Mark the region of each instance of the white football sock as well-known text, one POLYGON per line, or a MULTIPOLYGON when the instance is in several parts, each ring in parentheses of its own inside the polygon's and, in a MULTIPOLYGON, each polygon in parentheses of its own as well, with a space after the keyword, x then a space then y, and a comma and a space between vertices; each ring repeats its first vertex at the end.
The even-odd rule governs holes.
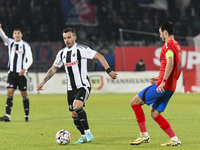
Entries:
POLYGON ((175 136, 170 139, 173 141, 178 141, 179 140, 177 136, 175 136))

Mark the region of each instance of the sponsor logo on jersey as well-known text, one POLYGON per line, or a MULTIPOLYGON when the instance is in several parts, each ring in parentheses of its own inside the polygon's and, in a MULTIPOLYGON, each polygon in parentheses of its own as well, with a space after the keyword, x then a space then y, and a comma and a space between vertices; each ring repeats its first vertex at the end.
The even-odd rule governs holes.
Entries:
POLYGON ((78 63, 78 60, 75 61, 70 63, 65 63, 64 65, 68 67, 75 65, 79 64, 78 63))
POLYGON ((18 51, 13 48, 12 49, 15 53, 20 54, 20 53, 23 54, 25 52, 23 51, 18 51))
POLYGON ((73 53, 72 56, 75 57, 76 55, 76 53, 73 53))

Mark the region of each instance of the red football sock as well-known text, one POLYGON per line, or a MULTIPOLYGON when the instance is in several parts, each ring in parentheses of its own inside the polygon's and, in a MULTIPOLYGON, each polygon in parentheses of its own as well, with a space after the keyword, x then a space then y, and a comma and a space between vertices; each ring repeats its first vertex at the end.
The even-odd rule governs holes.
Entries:
POLYGON ((153 119, 159 124, 160 128, 164 129, 162 130, 164 131, 168 134, 170 138, 174 137, 175 135, 175 134, 168 121, 160 114, 161 115, 159 115, 153 119))
POLYGON ((132 107, 136 117, 136 119, 138 123, 140 130, 141 133, 147 132, 145 120, 145 116, 142 108, 141 105, 137 104, 132 105, 130 106, 132 107))

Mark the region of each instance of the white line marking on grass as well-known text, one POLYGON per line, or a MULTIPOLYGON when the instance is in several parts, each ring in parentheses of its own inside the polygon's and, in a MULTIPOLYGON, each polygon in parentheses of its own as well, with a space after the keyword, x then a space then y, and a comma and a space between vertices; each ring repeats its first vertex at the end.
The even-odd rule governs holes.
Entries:
MULTIPOLYGON (((88 118, 88 120, 131 120, 136 118, 88 118)), ((191 118, 195 119, 199 119, 200 117, 165 117, 168 119, 193 119, 191 118)), ((61 118, 59 119, 52 119, 55 120, 73 120, 70 118, 61 118)), ((146 119, 153 119, 150 117, 146 117, 146 119)))
MULTIPOLYGON (((134 116, 133 118, 88 118, 88 120, 135 120, 134 116)), ((200 119, 200 117, 164 117, 167 119, 182 119, 180 120, 185 119, 200 119)), ((47 118, 49 119, 45 118, 47 119, 44 118, 40 118, 46 120, 72 120, 72 118, 60 118, 58 119, 59 118, 53 119, 47 118)), ((149 118, 149 120, 153 118, 149 117, 146 117, 147 121, 149 118)), ((14 120, 23 120, 21 119, 11 119, 14 120)), ((35 120, 40 120, 38 119, 37 119, 35 120)))

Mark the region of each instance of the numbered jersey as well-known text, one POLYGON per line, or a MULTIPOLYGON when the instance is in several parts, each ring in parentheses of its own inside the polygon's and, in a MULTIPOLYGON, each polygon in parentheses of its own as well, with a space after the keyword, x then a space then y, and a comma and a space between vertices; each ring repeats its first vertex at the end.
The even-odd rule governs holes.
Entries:
POLYGON ((177 41, 173 40, 168 40, 163 46, 160 55, 160 61, 161 65, 160 66, 160 70, 158 80, 155 84, 159 86, 161 83, 162 82, 165 71, 165 70, 167 63, 166 53, 170 50, 174 53, 173 60, 174 58, 174 64, 173 69, 170 75, 165 84, 164 89, 172 91, 175 91, 176 87, 176 84, 179 77, 182 69, 181 68, 181 59, 182 51, 180 46, 177 41))
POLYGON ((60 68, 63 64, 64 65, 66 73, 67 78, 68 90, 73 90, 78 89, 82 87, 91 87, 88 76, 87 75, 87 59, 93 59, 93 58, 96 53, 97 52, 91 49, 87 46, 75 43, 75 45, 70 49, 67 48, 67 47, 59 51, 57 55, 53 65, 60 68))

